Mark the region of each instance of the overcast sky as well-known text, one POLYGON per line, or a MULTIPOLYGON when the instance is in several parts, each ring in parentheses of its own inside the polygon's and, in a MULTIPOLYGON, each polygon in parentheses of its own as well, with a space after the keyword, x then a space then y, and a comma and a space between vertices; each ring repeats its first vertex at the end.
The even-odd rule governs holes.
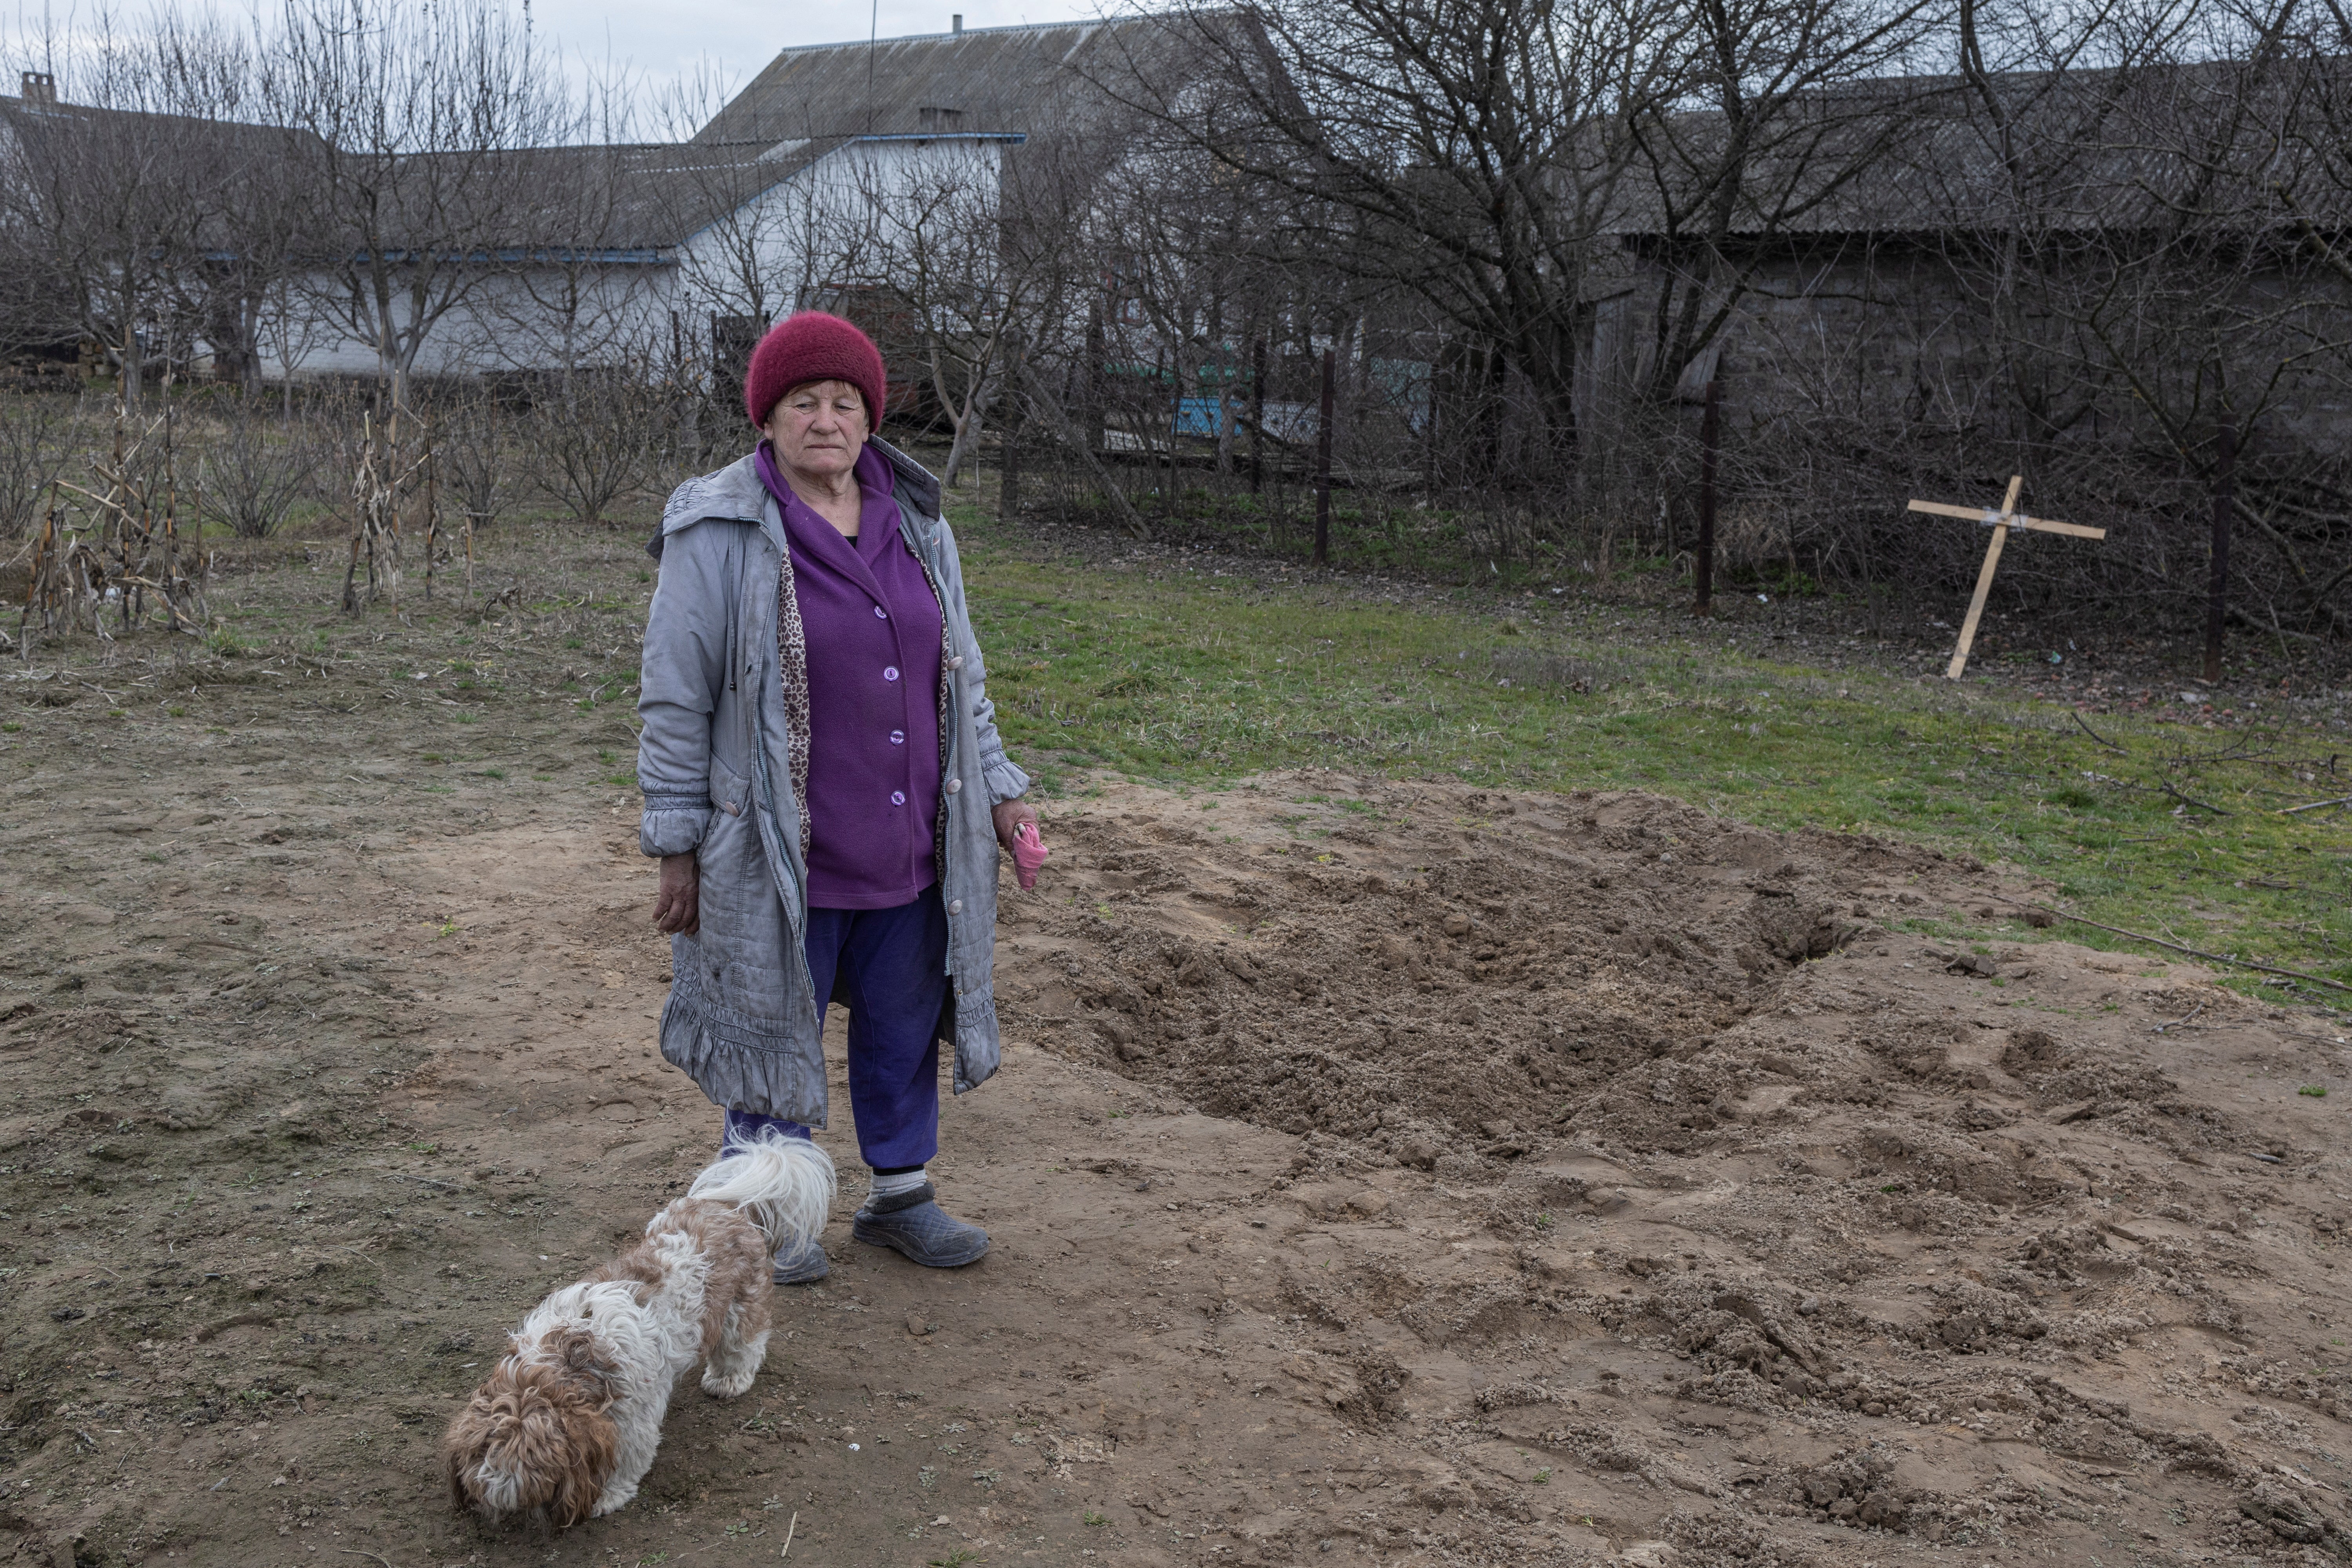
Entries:
MULTIPOLYGON (((706 61, 732 87, 746 81, 782 47, 866 39, 878 17, 871 0, 797 0, 793 5, 752 0, 531 0, 536 26, 555 36, 571 54, 628 64, 655 82, 692 74, 706 61)), ((1092 18, 1108 7, 1095 0, 879 0, 878 36, 887 37, 950 31, 951 16, 961 10, 967 28, 1092 18)))

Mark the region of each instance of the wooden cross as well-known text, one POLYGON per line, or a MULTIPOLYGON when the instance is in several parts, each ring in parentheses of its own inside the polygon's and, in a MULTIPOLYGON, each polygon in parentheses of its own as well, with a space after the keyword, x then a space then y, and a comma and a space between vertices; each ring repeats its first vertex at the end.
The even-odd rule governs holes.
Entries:
POLYGON ((2105 530, 2025 516, 2015 512, 2023 478, 2013 475, 1999 511, 1911 499, 1907 510, 1976 521, 1991 528, 1993 531, 1946 677, 1956 681, 1962 677, 2010 529, 2018 528, 2096 540, 2105 538, 2105 530))

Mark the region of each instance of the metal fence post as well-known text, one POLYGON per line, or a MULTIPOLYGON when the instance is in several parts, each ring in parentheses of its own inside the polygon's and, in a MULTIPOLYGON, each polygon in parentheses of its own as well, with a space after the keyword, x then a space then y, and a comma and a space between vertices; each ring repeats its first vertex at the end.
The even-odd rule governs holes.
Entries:
POLYGON ((2220 429, 2220 448, 2212 497, 2212 521, 2210 591, 2203 679, 2215 683, 2221 679, 2226 607, 2231 516, 2233 509, 2237 432, 2233 425, 2224 423, 2220 429))
POLYGON ((1263 477, 1263 424, 1265 416, 1265 341, 1261 337, 1253 342, 1253 369, 1250 423, 1250 486, 1254 496, 1260 491, 1263 477))
POLYGON ((1335 350, 1327 348, 1323 356, 1318 462, 1313 564, 1320 566, 1328 564, 1334 399, 1335 395, 1335 350))
POLYGON ((1695 562, 1695 614, 1710 615, 1717 511, 1717 467, 1719 446, 1719 383, 1712 378, 1706 385, 1701 437, 1701 471, 1698 501, 1698 534, 1695 562))

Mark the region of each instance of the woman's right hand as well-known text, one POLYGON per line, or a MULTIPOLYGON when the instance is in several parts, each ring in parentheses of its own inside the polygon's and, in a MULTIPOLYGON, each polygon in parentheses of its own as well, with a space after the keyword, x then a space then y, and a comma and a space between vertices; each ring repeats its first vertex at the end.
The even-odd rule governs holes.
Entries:
POLYGON ((654 924, 665 934, 698 934, 698 860, 695 853, 662 856, 654 924))

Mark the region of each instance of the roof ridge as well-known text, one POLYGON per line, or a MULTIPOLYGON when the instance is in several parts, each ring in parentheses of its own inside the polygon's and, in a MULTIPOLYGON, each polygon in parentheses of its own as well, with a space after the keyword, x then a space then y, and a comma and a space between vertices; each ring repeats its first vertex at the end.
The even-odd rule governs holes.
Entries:
POLYGON ((926 34, 902 35, 888 38, 853 39, 783 47, 777 51, 779 56, 838 49, 877 47, 884 44, 934 41, 1024 32, 1036 33, 1076 29, 1092 30, 1141 24, 1151 18, 1138 16, 1111 19, 1072 19, 1043 23, 1011 24, 926 34))

